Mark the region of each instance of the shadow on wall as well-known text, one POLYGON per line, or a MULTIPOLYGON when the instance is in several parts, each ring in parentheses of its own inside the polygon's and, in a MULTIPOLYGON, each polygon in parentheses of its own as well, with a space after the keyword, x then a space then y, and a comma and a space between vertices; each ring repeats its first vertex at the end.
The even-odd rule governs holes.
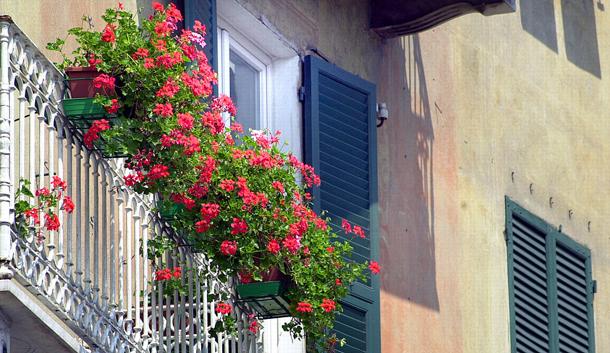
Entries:
MULTIPOLYGON (((601 78, 599 50, 597 37, 594 0, 561 0, 561 8, 565 47, 567 58, 571 63, 597 77, 601 78)), ((523 29, 556 53, 558 52, 557 26, 556 24, 554 0, 520 0, 520 6, 521 22, 523 29)), ((604 11, 603 4, 597 2, 597 7, 600 11, 604 11)))
POLYGON ((594 0, 561 0, 565 45, 568 60, 580 68, 590 73, 601 79, 600 59, 597 36, 595 14, 594 0))
POLYGON ((554 9, 554 0, 521 0, 520 3, 521 22, 523 29, 556 53, 558 53, 557 32, 554 9))
POLYGON ((419 37, 415 35, 396 39, 385 49, 392 51, 387 57, 405 59, 402 63, 392 63, 389 67, 396 68, 397 72, 387 69, 384 81, 389 83, 390 89, 387 93, 388 104, 395 119, 390 118, 383 127, 378 130, 384 143, 380 164, 381 195, 381 257, 385 270, 382 279, 382 291, 440 312, 436 281, 433 170, 433 149, 434 135, 420 46, 419 37), (401 89, 402 93, 397 95, 395 91, 401 89))

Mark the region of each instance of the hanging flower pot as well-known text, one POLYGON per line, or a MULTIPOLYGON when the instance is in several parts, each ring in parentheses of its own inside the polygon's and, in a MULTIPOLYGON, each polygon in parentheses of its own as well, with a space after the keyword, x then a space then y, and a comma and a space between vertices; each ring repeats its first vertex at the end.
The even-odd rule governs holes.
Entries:
POLYGON ((99 104, 94 102, 94 98, 73 98, 69 99, 64 99, 62 102, 64 113, 64 115, 72 121, 76 121, 85 119, 87 120, 94 119, 98 117, 103 117, 108 115, 106 111, 103 106, 99 104))
POLYGON ((291 316, 289 309, 290 306, 289 301, 285 295, 286 291, 292 284, 290 279, 279 271, 278 267, 274 267, 262 276, 264 281, 238 284, 236 289, 239 296, 239 302, 247 304, 257 312, 261 318, 265 319, 291 316))
POLYGON ((70 92, 71 98, 93 98, 97 93, 104 94, 103 89, 93 87, 93 80, 101 73, 94 67, 88 66, 90 67, 68 67, 64 70, 67 77, 68 87, 70 92))

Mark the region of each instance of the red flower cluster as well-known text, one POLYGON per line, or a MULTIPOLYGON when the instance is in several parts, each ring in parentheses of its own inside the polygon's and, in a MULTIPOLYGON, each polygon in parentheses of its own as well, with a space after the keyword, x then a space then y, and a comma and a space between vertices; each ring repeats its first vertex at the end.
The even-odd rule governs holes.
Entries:
POLYGON ((159 164, 155 164, 150 170, 146 177, 152 181, 164 178, 170 175, 168 167, 164 165, 159 164))
POLYGON ((336 309, 336 302, 330 299, 323 299, 323 301, 321 305, 320 305, 324 310, 326 312, 330 312, 336 309))
POLYGON ((156 96, 159 98, 167 97, 168 98, 172 98, 180 90, 180 86, 171 78, 168 78, 165 84, 157 91, 156 96))
POLYGON ((271 239, 267 245, 267 249, 270 253, 275 254, 277 254, 280 250, 280 245, 276 239, 271 239))
POLYGON ((248 329, 252 334, 256 334, 259 330, 260 329, 260 325, 258 321, 256 320, 254 320, 249 323, 249 327, 248 329))
POLYGON ((222 302, 220 302, 216 304, 215 312, 221 314, 226 315, 230 314, 232 310, 232 306, 230 304, 222 302))
POLYGON ((167 103, 163 104, 162 103, 158 103, 153 110, 153 113, 160 116, 165 117, 169 117, 173 115, 173 107, 171 103, 167 103))
POLYGON ((180 125, 183 129, 187 130, 191 130, 193 128, 194 124, 194 119, 192 115, 188 113, 177 113, 178 119, 177 121, 179 126, 180 125))
POLYGON ((155 273, 155 280, 158 281, 165 281, 173 279, 178 279, 181 277, 182 271, 180 267, 175 267, 172 269, 168 268, 157 270, 155 273))
POLYGON ((64 196, 62 207, 62 209, 68 213, 72 213, 74 211, 75 205, 70 196, 64 196))
POLYGON ((216 98, 212 101, 211 108, 213 111, 220 112, 228 112, 231 116, 235 116, 237 111, 230 97, 229 97, 225 95, 220 95, 220 96, 216 98))
POLYGON ((232 256, 236 254, 237 250, 237 242, 233 241, 226 240, 221 243, 220 250, 222 254, 228 256, 232 256))
POLYGON ((99 89, 103 89, 104 91, 108 93, 112 92, 115 88, 115 85, 116 79, 106 74, 101 74, 99 75, 93 79, 92 83, 95 88, 99 89))
POLYGON ((237 218, 233 218, 233 220, 231 224, 231 234, 234 235, 242 234, 247 232, 248 230, 248 225, 246 221, 242 219, 237 218))
POLYGON ((110 114, 115 114, 117 113, 119 108, 120 108, 120 105, 117 99, 116 98, 111 100, 111 104, 110 105, 105 107, 106 111, 110 114))
POLYGON ((378 262, 371 260, 368 267, 370 270, 372 274, 377 274, 380 272, 381 268, 381 267, 378 262))
MULTIPOLYGON (((40 225, 41 221, 39 216, 44 215, 44 226, 47 231, 58 231, 61 225, 58 216, 55 211, 61 200, 61 209, 68 213, 73 213, 75 206, 70 196, 63 194, 68 186, 66 181, 55 175, 51 179, 51 189, 44 187, 37 189, 34 194, 37 199, 36 205, 31 206, 23 211, 23 215, 35 225, 40 225)), ((42 240, 42 231, 38 230, 39 239, 42 240)))
POLYGON ((83 141, 86 147, 93 148, 93 143, 100 138, 99 133, 104 131, 110 129, 109 121, 105 119, 100 119, 94 121, 89 129, 83 136, 83 141))
POLYGON ((55 214, 50 213, 46 213, 44 217, 45 217, 45 227, 50 231, 55 231, 59 230, 60 224, 58 216, 55 214))
POLYGON ((298 312, 305 313, 309 313, 313 312, 313 308, 311 304, 307 302, 299 302, 296 309, 298 312))
POLYGON ((107 42, 115 42, 116 40, 115 30, 115 26, 110 24, 107 24, 104 29, 101 36, 102 41, 107 42))

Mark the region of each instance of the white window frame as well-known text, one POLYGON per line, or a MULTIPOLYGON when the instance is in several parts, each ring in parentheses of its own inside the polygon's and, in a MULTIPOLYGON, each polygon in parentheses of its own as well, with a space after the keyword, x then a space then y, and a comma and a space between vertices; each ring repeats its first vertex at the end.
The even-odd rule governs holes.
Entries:
MULTIPOLYGON (((252 14, 241 5, 238 0, 224 0, 217 2, 218 20, 218 81, 219 93, 230 96, 229 54, 232 49, 251 65, 261 70, 261 110, 258 125, 260 129, 282 130, 281 143, 288 142, 288 150, 302 160, 302 138, 303 134, 302 117, 302 108, 298 95, 298 90, 301 84, 301 73, 299 52, 296 47, 261 20, 260 16, 252 14)), ((260 337, 265 353, 305 353, 305 340, 293 340, 289 333, 283 331, 282 324, 289 321, 289 318, 268 319, 263 323, 264 329, 260 337)), ((225 116, 225 123, 229 122, 229 117, 225 116)))
MULTIPOLYGON (((269 108, 272 104, 272 73, 271 69, 272 59, 262 51, 253 43, 232 26, 227 23, 219 16, 218 21, 218 43, 220 43, 218 52, 219 58, 219 92, 229 97, 231 92, 230 81, 230 51, 236 52, 239 56, 260 73, 259 80, 259 118, 257 122, 258 129, 269 129, 271 125, 270 109, 269 108)), ((225 116, 225 123, 229 124, 229 117, 225 116)))

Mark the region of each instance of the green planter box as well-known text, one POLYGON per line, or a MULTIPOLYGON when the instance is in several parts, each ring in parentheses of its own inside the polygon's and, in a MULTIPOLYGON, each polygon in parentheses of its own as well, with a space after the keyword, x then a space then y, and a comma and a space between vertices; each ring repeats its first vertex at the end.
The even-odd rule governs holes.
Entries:
POLYGON ((269 281, 267 282, 257 282, 245 284, 239 284, 236 289, 239 296, 238 302, 246 304, 257 312, 261 318, 266 319, 273 318, 286 317, 290 316, 289 307, 289 303, 287 299, 284 295, 287 286, 286 282, 280 281, 269 281))
POLYGON ((159 202, 158 207, 159 213, 162 219, 169 221, 174 220, 177 214, 183 210, 185 209, 184 205, 180 204, 176 204, 172 202, 170 203, 159 202))
MULTIPOLYGON (((64 114, 72 124, 74 128, 79 130, 84 134, 91 126, 94 121, 103 118, 112 121, 117 117, 114 115, 108 114, 102 105, 94 103, 94 98, 73 98, 69 99, 63 99, 62 102, 64 114)), ((105 141, 100 139, 95 141, 93 150, 99 151, 104 158, 117 158, 124 157, 127 156, 123 153, 111 151, 105 148, 105 141)))
POLYGON ((108 115, 103 106, 99 104, 95 103, 93 98, 75 98, 71 99, 66 99, 62 100, 63 107, 65 116, 73 120, 73 118, 83 118, 102 117, 108 115))

